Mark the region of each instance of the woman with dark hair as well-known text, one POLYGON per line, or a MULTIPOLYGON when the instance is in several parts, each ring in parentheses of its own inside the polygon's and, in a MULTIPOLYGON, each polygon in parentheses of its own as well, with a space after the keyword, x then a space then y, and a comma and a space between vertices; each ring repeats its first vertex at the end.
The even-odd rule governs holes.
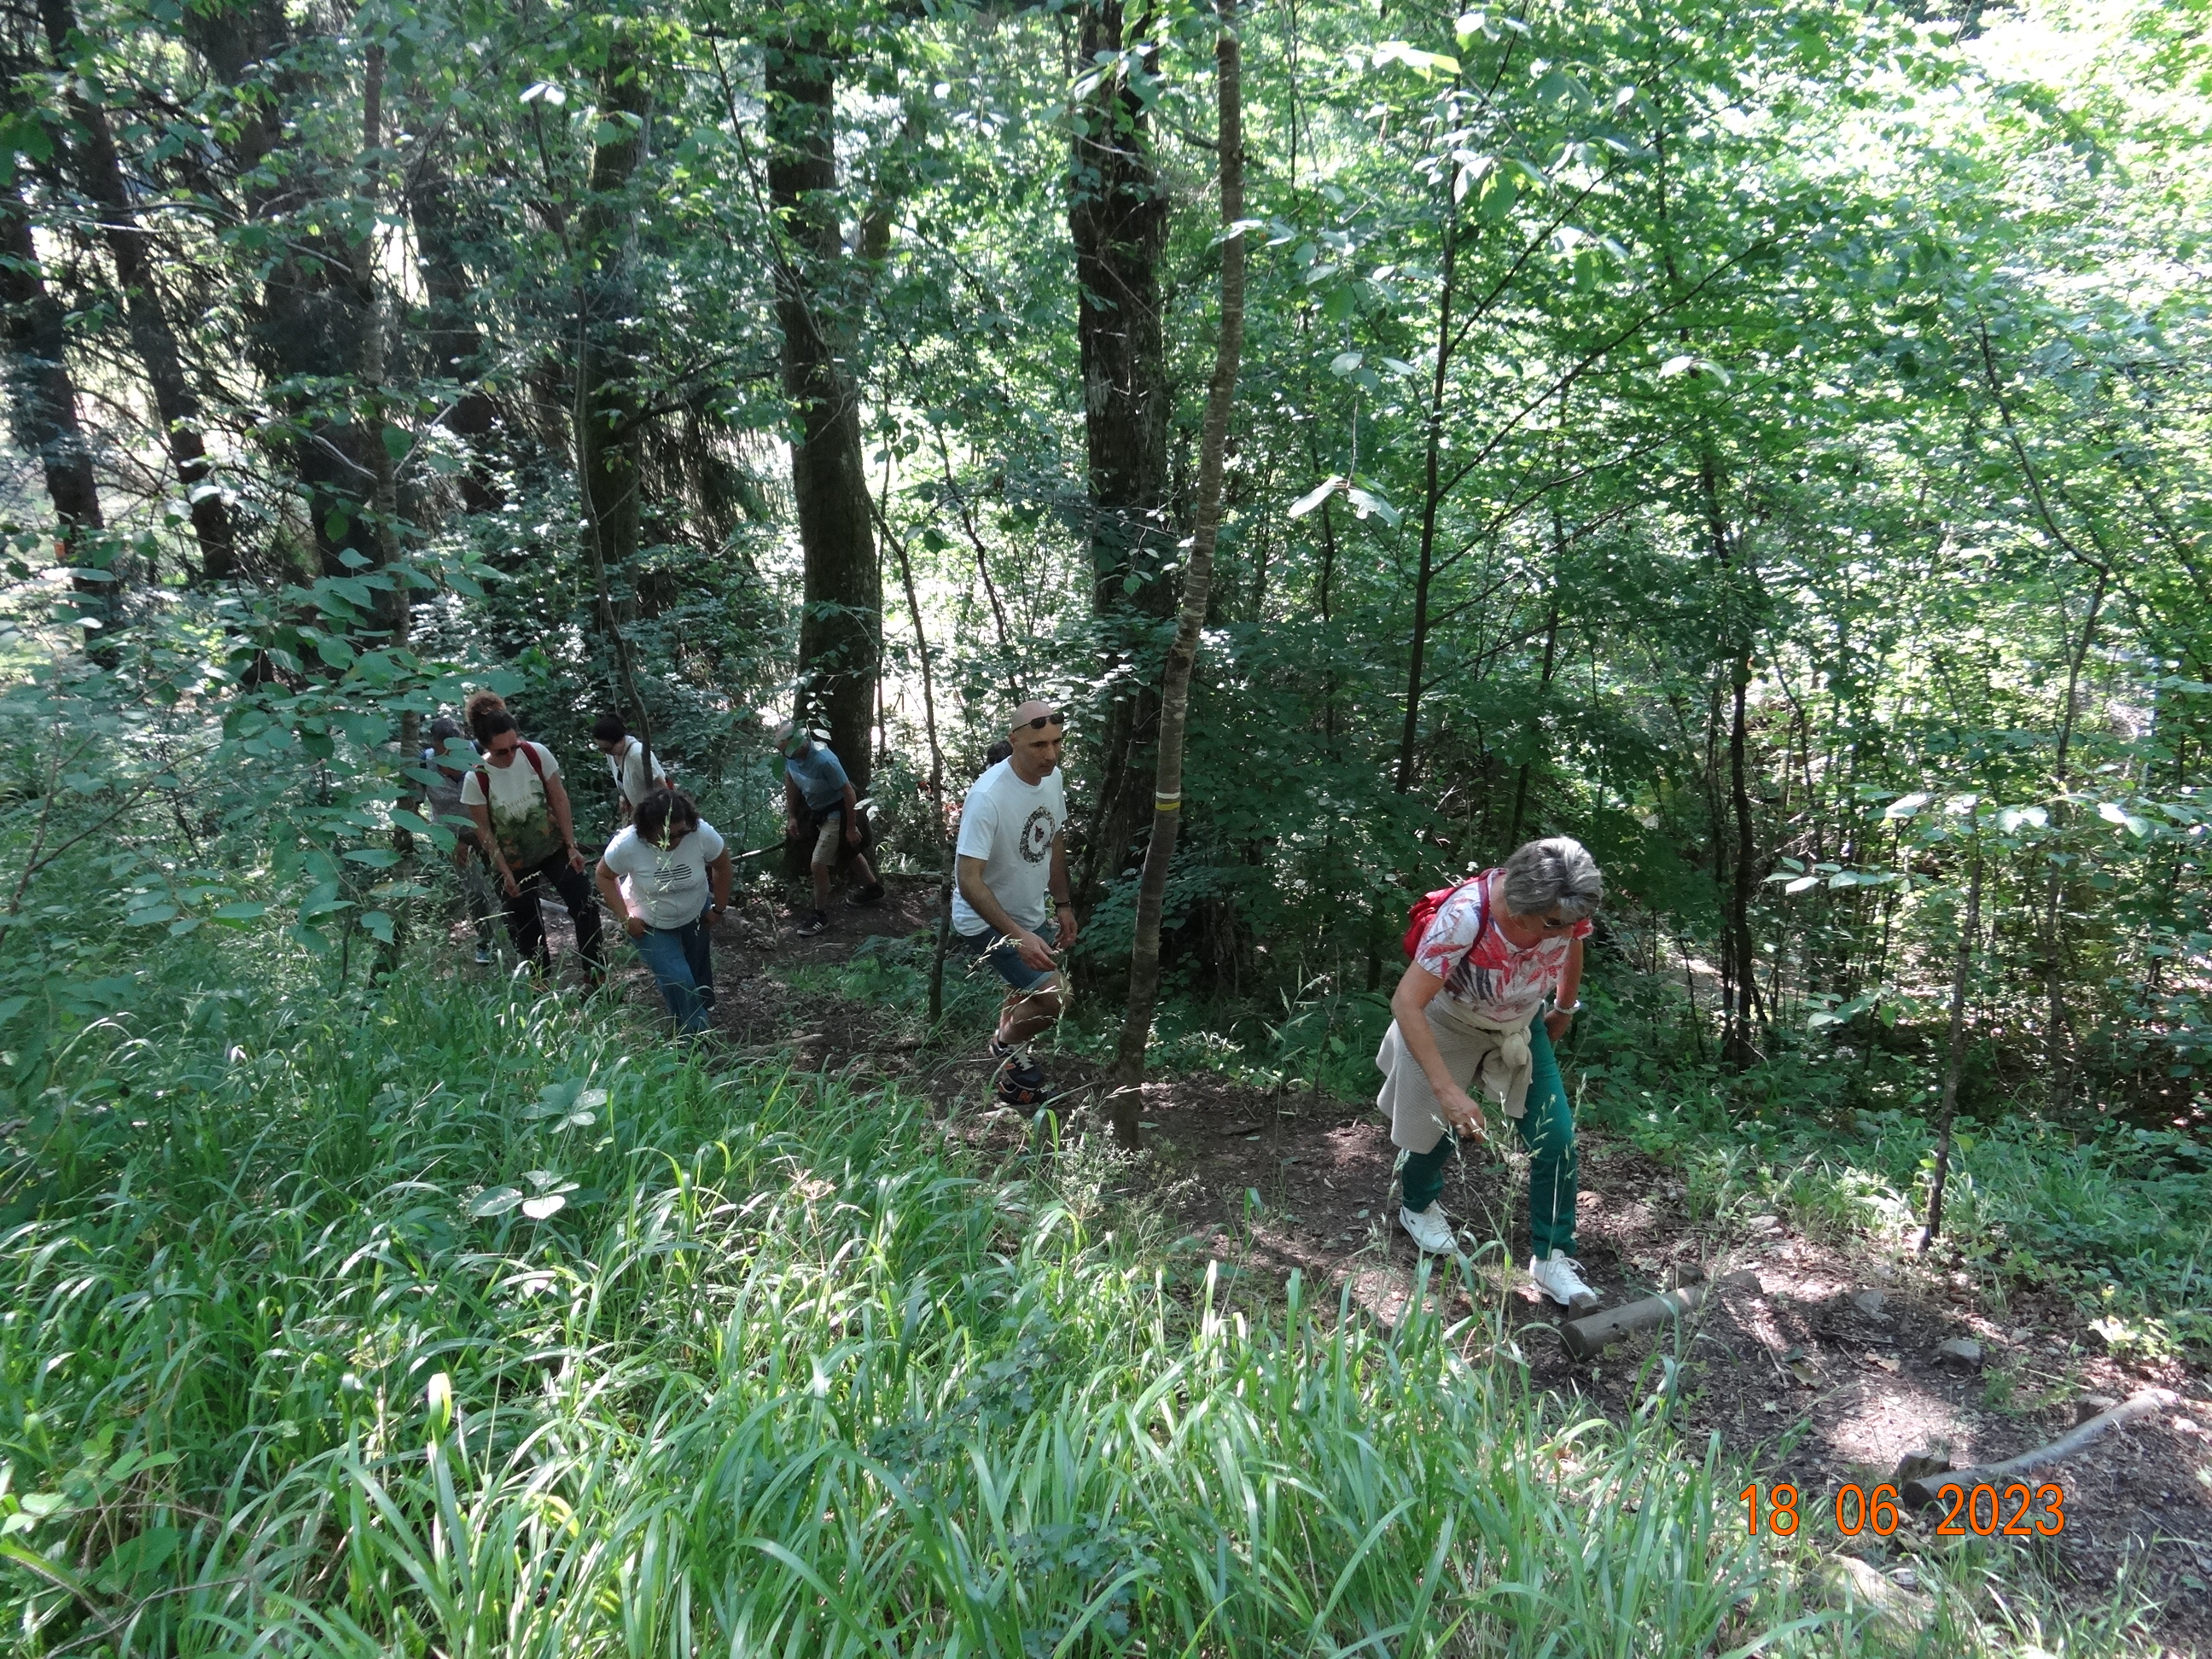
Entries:
POLYGON ((629 823, 638 805, 655 790, 673 790, 673 786, 658 757, 649 755, 640 739, 629 734, 620 715, 606 711, 597 717, 592 726, 592 743, 607 759, 618 796, 617 815, 620 822, 629 823))
POLYGON ((704 1032, 714 999, 710 926, 727 908, 732 866, 724 838, 700 817, 694 802, 681 793, 662 788, 648 795, 636 806, 632 823, 614 837, 594 872, 599 891, 609 908, 623 919, 624 929, 659 987, 669 1012, 685 1036, 704 1032))
POLYGON ((480 753, 489 739, 486 726, 491 716, 509 713, 507 707, 501 695, 485 687, 471 693, 464 704, 463 719, 480 753))
POLYGON ((571 808, 558 762, 548 749, 521 738, 512 714, 503 710, 486 713, 476 726, 483 746, 483 763, 469 772, 463 781, 459 799, 475 823, 478 839, 501 884, 509 933, 520 957, 542 975, 550 968, 540 902, 544 885, 558 891, 574 923, 576 944, 589 983, 595 987, 603 980, 599 914, 574 836, 571 808))

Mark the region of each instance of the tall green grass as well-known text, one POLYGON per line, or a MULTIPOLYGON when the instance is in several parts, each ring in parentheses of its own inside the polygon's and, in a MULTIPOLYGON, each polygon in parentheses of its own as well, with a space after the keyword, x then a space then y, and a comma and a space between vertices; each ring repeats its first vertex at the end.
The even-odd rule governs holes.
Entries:
POLYGON ((21 1653, 533 1655, 1681 1654, 1857 1645, 1857 1625, 1807 1623, 1797 1547, 1746 1539, 1720 1449, 1680 1443, 1659 1395, 1620 1426, 1528 1391, 1518 1368, 1484 1358, 1495 1333, 1419 1314, 1384 1332, 1333 1305, 1235 1304, 1212 1268, 1172 1275, 1139 1212, 1101 1209, 1094 1182, 1060 1178, 1090 1154, 1042 1146, 1003 1168, 981 1163, 915 1102, 678 1056, 599 1010, 413 977, 356 1002, 234 999, 217 1042, 199 1026, 103 1032, 25 1076, 9 1114, 10 1225, 0 1245, 0 1613, 21 1653))

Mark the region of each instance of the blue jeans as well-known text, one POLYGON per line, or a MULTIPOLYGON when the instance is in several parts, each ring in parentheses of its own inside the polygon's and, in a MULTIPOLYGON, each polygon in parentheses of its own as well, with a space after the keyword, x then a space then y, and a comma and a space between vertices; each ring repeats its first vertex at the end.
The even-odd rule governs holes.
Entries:
POLYGON ((650 927, 632 942, 642 961, 654 976, 669 1011, 684 1035, 697 1035, 708 1028, 708 1010, 714 1001, 713 972, 707 909, 685 926, 672 929, 650 927))

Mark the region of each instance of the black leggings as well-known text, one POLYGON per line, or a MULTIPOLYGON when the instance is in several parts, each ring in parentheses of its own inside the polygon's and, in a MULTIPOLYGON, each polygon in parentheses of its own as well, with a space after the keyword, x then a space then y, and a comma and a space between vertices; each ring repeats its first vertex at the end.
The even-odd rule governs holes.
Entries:
POLYGON ((503 908, 511 940, 522 959, 535 962, 542 970, 550 965, 541 906, 549 883, 564 902, 573 921, 578 951, 588 969, 596 973, 602 968, 599 902, 589 877, 571 866, 566 851, 556 852, 535 866, 514 868, 520 896, 507 895, 501 884, 503 908))

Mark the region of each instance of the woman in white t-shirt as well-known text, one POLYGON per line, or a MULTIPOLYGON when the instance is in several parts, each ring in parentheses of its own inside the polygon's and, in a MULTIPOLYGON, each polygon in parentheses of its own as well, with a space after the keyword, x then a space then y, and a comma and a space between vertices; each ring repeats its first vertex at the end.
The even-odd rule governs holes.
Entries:
POLYGON ((649 754, 641 740, 628 733, 623 718, 609 711, 598 715, 592 727, 592 743, 608 760, 610 771, 618 793, 617 819, 629 823, 636 807, 654 790, 672 790, 674 787, 658 757, 649 754))
POLYGON ((669 1011, 685 1036, 704 1032, 714 999, 710 927, 726 909, 732 867, 724 838, 700 817, 694 802, 680 793, 664 789, 650 793, 635 809, 634 822, 611 842, 597 864, 594 880, 608 908, 623 919, 624 928, 661 990, 669 1011))

